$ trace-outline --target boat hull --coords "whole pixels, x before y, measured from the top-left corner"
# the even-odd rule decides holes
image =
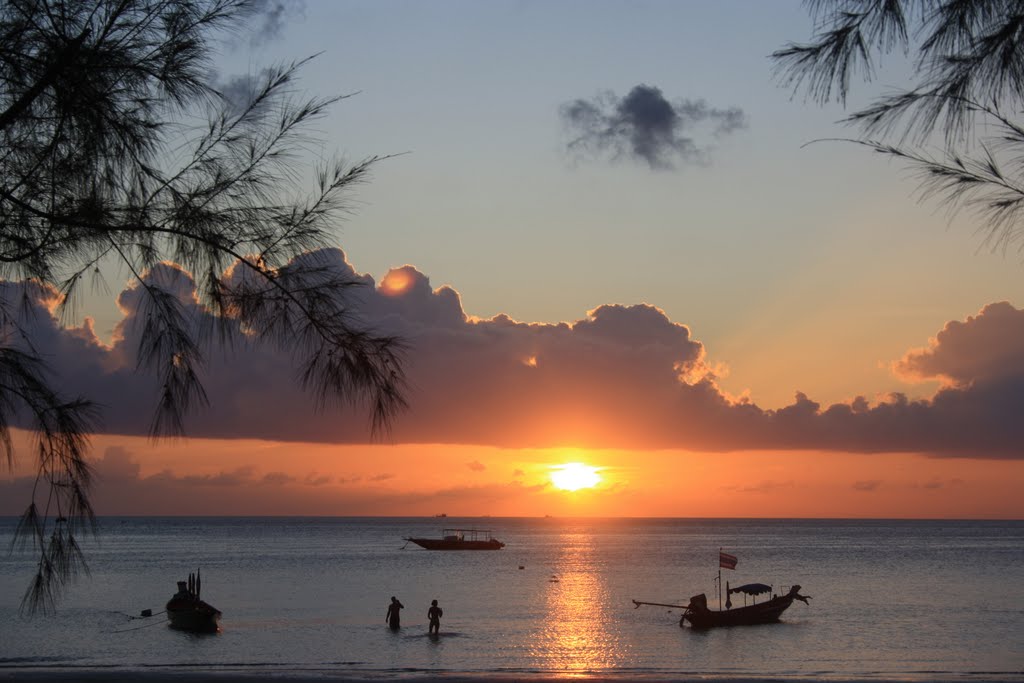
[[[167,603],[166,610],[169,621],[170,627],[179,630],[197,633],[215,633],[219,631],[219,621],[222,615],[220,611],[202,600],[191,600],[173,599]]]
[[[782,595],[759,604],[720,611],[716,611],[700,605],[690,605],[683,614],[683,620],[687,621],[695,629],[712,629],[722,626],[753,626],[759,624],[771,624],[778,622],[783,612],[793,604],[794,592],[787,595]]]
[[[482,540],[433,539],[419,538],[408,538],[407,540],[428,550],[498,550],[504,547],[505,544],[496,539]]]

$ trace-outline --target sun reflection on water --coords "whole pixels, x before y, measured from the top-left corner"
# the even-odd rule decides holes
[[[612,669],[621,661],[623,653],[617,634],[608,621],[612,612],[609,594],[600,570],[594,537],[583,534],[563,534],[561,541],[562,553],[551,569],[546,596],[547,613],[544,628],[534,653],[544,670],[569,674]]]

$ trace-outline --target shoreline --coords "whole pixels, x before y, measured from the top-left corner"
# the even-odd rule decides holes
[[[1024,683],[1024,672],[965,672],[891,672],[859,675],[818,673],[755,676],[711,673],[624,672],[517,672],[513,671],[467,672],[415,670],[411,669],[393,670],[295,669],[269,667],[261,671],[245,667],[211,667],[207,665],[143,668],[87,666],[80,667],[20,666],[0,667],[0,683],[41,683],[48,680],[57,683],[128,683],[136,681],[143,683],[266,683],[270,681],[286,683],[471,683],[565,683],[569,681],[589,683],[903,683]]]

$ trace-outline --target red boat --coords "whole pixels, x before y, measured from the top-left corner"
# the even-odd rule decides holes
[[[506,545],[492,536],[490,530],[472,529],[443,529],[441,539],[419,538],[409,537],[404,539],[428,550],[499,550]]]

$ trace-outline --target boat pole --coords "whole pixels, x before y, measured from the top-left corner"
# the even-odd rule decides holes
[[[719,610],[722,611],[722,603],[721,580],[721,557],[722,549],[720,546],[720,559],[718,573],[718,588],[719,606]]]

